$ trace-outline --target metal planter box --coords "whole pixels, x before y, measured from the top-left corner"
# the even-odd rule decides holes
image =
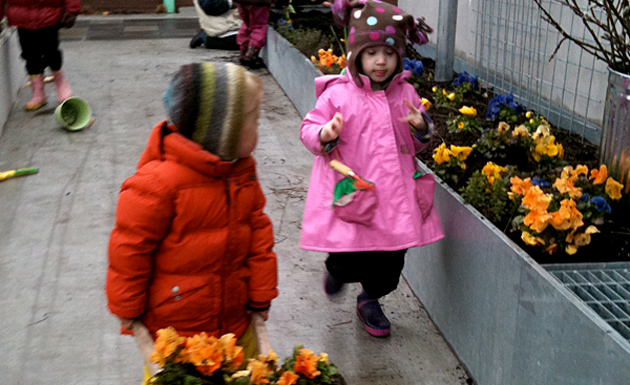
[[[17,28],[7,28],[5,29],[0,32],[0,136],[2,133],[3,127],[7,120],[12,107],[17,98],[18,91],[26,78],[26,72],[24,69],[22,60],[20,56],[21,51],[18,40]]]
[[[581,300],[508,238],[449,187],[437,178],[435,201],[446,236],[442,241],[409,251],[403,275],[461,361],[478,385],[630,385],[630,344]],[[263,57],[270,71],[303,116],[315,106],[315,94],[313,80],[318,74],[312,63],[271,28]],[[421,163],[424,172],[432,172]]]

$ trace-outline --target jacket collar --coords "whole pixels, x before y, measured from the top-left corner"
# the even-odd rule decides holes
[[[240,159],[235,162],[223,161],[217,156],[207,151],[200,145],[184,137],[173,124],[168,124],[166,120],[155,126],[149,137],[148,144],[139,160],[137,168],[139,169],[146,164],[154,160],[164,161],[169,160],[183,165],[209,177],[216,177],[223,178],[232,175],[237,175],[254,172],[255,166],[255,162],[252,156]]]

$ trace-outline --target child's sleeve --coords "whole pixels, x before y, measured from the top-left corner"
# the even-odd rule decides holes
[[[81,11],[81,5],[80,0],[64,0],[64,12],[66,13],[70,13],[78,15]]]
[[[136,174],[123,183],[119,196],[116,214],[116,222],[109,241],[109,263],[106,282],[106,292],[108,300],[108,307],[112,313],[119,317],[134,319],[143,314],[145,310],[148,284],[152,270],[152,254],[166,234],[174,214],[174,209],[170,195],[165,188],[157,187],[163,185],[150,175],[140,175]]]
[[[329,92],[325,91],[317,100],[315,108],[306,115],[302,123],[300,130],[300,139],[307,149],[315,155],[323,155],[325,143],[320,142],[320,132],[325,125],[333,118],[338,109],[334,105]]]
[[[432,121],[426,112],[426,109],[422,103],[421,99],[417,95],[414,89],[414,95],[416,96],[413,100],[414,107],[419,110],[422,111],[422,115],[428,130],[427,134],[422,136],[416,133],[414,129],[410,127],[411,132],[414,143],[414,148],[416,153],[421,151],[428,147],[430,143],[435,130],[434,125]]]
[[[269,218],[263,211],[266,201],[263,192],[258,185],[257,199],[258,203],[252,215],[251,223],[252,229],[252,236],[251,249],[247,260],[247,264],[251,274],[249,279],[248,298],[249,296],[248,307],[252,310],[258,310],[262,311],[269,308],[272,299],[278,295],[277,284],[277,260],[276,255],[273,251],[274,240],[272,224]]]

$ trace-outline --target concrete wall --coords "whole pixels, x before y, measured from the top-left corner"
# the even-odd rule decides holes
[[[13,28],[3,30],[0,34],[0,135],[5,124],[8,119],[11,109],[17,97],[18,92],[26,77],[26,75],[20,55],[21,51],[17,35],[17,30]]]

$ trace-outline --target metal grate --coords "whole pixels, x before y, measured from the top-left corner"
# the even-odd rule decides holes
[[[581,299],[626,339],[630,341],[630,263],[611,263],[606,264],[566,265],[554,265],[544,266],[548,271]]]
[[[472,31],[475,35],[474,70],[482,82],[494,87],[495,92],[503,94],[513,93],[517,101],[529,109],[533,109],[545,116],[550,122],[599,145],[601,133],[600,125],[603,117],[603,102],[606,90],[595,79],[601,79],[607,67],[576,45],[566,41],[553,60],[548,61],[562,37],[541,18],[541,12],[533,1],[517,0],[475,0],[475,10],[477,17],[476,30]],[[546,7],[573,36],[589,40],[585,28],[570,12],[556,2],[543,0]]]

